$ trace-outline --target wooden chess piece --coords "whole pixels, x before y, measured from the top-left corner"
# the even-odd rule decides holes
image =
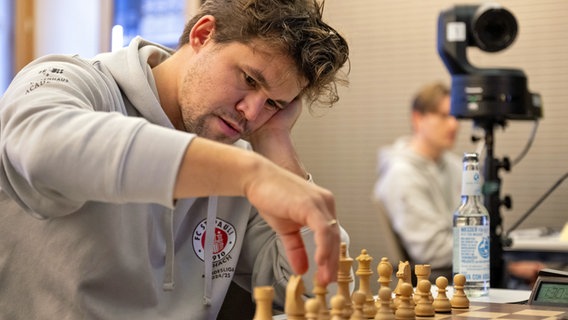
[[[377,271],[379,275],[378,281],[380,284],[379,293],[381,288],[386,287],[390,289],[390,284],[392,281],[393,269],[392,265],[387,257],[383,257],[377,267]],[[395,310],[393,301],[391,296],[389,297],[390,305],[394,313],[394,309]],[[378,295],[379,299],[375,303],[377,310],[380,306],[380,295]],[[393,290],[388,290],[391,291],[391,295]]]
[[[350,318],[352,311],[352,307],[350,285],[354,280],[352,275],[352,271],[353,259],[348,256],[346,243],[341,243],[340,246],[339,269],[338,268],[337,287],[338,289],[337,294],[342,295],[345,301],[344,316],[346,318]]]
[[[406,283],[408,283],[412,285],[411,274],[411,269],[409,261],[404,261],[403,264],[404,265],[403,272],[402,280]]]
[[[403,261],[405,262],[400,261],[398,267],[398,271],[396,272],[396,276],[398,280],[397,285],[395,289],[395,298],[393,302],[394,304],[394,308],[397,310],[400,302],[400,289],[402,285],[402,284],[406,283],[411,284],[410,276],[411,278],[410,269],[410,265],[408,261]]]
[[[387,257],[383,257],[377,267],[377,271],[379,276],[378,281],[379,282],[381,287],[390,287],[390,284],[392,280],[393,269],[392,265]]]
[[[379,290],[378,297],[377,301],[379,304],[374,320],[394,320],[395,316],[391,305],[392,301],[392,292],[389,286],[382,286]]]
[[[331,320],[344,320],[344,318],[345,298],[341,295],[339,294],[335,294],[330,300],[331,310],[330,314],[331,316]]]
[[[437,291],[438,293],[433,303],[434,308],[436,313],[450,313],[452,307],[449,299],[446,294],[447,290],[446,289],[448,285],[448,279],[443,276],[439,276],[436,280],[436,285],[438,289]]]
[[[362,320],[366,319],[363,310],[365,304],[366,298],[366,294],[360,291],[355,291],[352,296],[353,304],[353,312],[349,320]]]
[[[329,309],[328,308],[326,298],[328,291],[326,287],[320,285],[318,281],[317,280],[317,276],[315,276],[313,281],[314,285],[313,291],[312,292],[317,300],[318,300],[320,306],[318,320],[328,320],[330,317]]]
[[[426,280],[430,281],[431,270],[431,266],[428,264],[424,264],[420,265],[415,265],[415,273],[417,280],[417,284],[419,284],[421,280]],[[431,303],[432,302],[434,301],[433,296],[431,292],[428,292],[428,297]],[[420,296],[417,294],[415,294],[414,297],[414,302],[417,304]]]
[[[272,306],[274,295],[274,288],[270,286],[261,286],[259,287],[255,287],[253,293],[256,304],[256,308],[255,313],[253,320],[273,320],[272,310]]]
[[[319,301],[315,298],[311,298],[306,300],[305,305],[305,319],[308,320],[317,320],[320,318],[318,318],[320,310],[320,305]]]
[[[469,308],[469,300],[467,296],[464,291],[464,288],[466,280],[465,275],[461,274],[456,274],[453,279],[454,287],[454,293],[450,301],[452,308],[459,309],[465,309]]]
[[[358,264],[358,268],[356,274],[359,280],[359,291],[365,294],[365,301],[363,309],[363,312],[366,318],[373,318],[376,312],[375,301],[370,289],[370,277],[373,273],[370,267],[373,258],[368,254],[366,249],[362,249],[360,254],[357,258]]]
[[[395,313],[395,319],[400,320],[415,319],[415,313],[413,305],[411,302],[411,297],[413,289],[411,284],[403,282],[399,289],[400,294],[398,307]]]
[[[433,304],[430,300],[429,295],[431,291],[431,285],[430,281],[426,279],[423,279],[418,282],[416,294],[419,298],[417,303],[416,301],[415,314],[417,316],[421,316],[426,317],[435,316],[435,310]]]
[[[298,275],[292,275],[288,282],[286,289],[285,312],[288,320],[305,320],[305,305],[302,297],[305,291],[305,288],[303,282],[302,277]]]

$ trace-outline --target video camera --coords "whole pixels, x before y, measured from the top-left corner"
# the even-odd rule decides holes
[[[458,5],[441,12],[438,21],[437,49],[452,78],[451,93],[451,114],[458,118],[472,119],[476,122],[489,122],[503,125],[507,119],[516,120],[534,120],[542,117],[542,107],[540,95],[528,92],[527,83],[527,78],[523,71],[518,69],[490,68],[477,68],[468,62],[466,51],[468,46],[474,46],[486,52],[496,52],[506,48],[514,42],[518,29],[515,17],[508,11],[495,3],[487,3],[480,5]]]

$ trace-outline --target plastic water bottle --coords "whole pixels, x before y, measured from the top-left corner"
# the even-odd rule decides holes
[[[453,275],[459,273],[466,276],[465,292],[470,297],[486,296],[489,292],[490,282],[490,220],[488,212],[483,203],[481,191],[481,180],[478,155],[474,153],[464,153],[463,162],[462,189],[461,204],[454,213],[453,218]]]

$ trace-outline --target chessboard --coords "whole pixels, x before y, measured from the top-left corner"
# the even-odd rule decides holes
[[[304,284],[301,276],[295,275],[290,278],[286,290],[284,314],[274,316],[272,301],[274,293],[272,287],[268,286],[254,288],[254,295],[256,302],[256,312],[253,320],[353,320],[372,319],[376,320],[445,319],[508,319],[531,320],[568,319],[568,309],[520,304],[513,304],[470,301],[466,293],[466,276],[458,273],[454,276],[452,291],[448,290],[449,281],[444,277],[437,277],[432,286],[429,279],[430,273],[430,265],[414,265],[414,273],[418,281],[416,287],[412,286],[410,264],[406,261],[399,261],[397,273],[387,257],[383,257],[376,267],[380,288],[376,294],[370,292],[370,281],[373,274],[371,267],[372,258],[364,248],[356,259],[358,265],[355,274],[358,278],[358,289],[350,290],[350,285],[354,280],[352,274],[354,259],[347,256],[346,244],[342,244],[339,260],[339,269],[337,279],[337,292],[329,298],[327,289],[315,282],[311,295],[305,292]],[[394,286],[390,284],[393,273],[399,281]]]
[[[480,302],[472,302],[469,308],[465,310],[454,309],[451,313],[436,313],[434,317],[417,317],[414,319],[423,319],[438,320],[444,319],[471,320],[487,320],[492,319],[507,320],[511,319],[524,320],[557,320],[568,319],[568,310],[558,308],[517,304],[492,303]],[[284,314],[272,317],[275,320],[288,320],[287,316]]]
[[[483,302],[473,302],[467,310],[452,310],[452,314],[436,314],[435,317],[431,317],[428,319],[502,319],[537,320],[568,319],[568,310],[559,308],[536,306],[521,304],[486,303]],[[417,319],[422,319],[425,317],[417,317]]]

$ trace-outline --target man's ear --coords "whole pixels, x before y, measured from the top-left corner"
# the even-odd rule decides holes
[[[418,131],[421,124],[421,121],[424,115],[422,113],[415,111],[411,111],[411,123],[413,132],[417,132]]]
[[[211,15],[205,15],[197,21],[191,30],[189,37],[189,43],[195,50],[199,50],[202,47],[208,42],[212,40],[212,36],[214,32],[216,24],[215,17]]]

